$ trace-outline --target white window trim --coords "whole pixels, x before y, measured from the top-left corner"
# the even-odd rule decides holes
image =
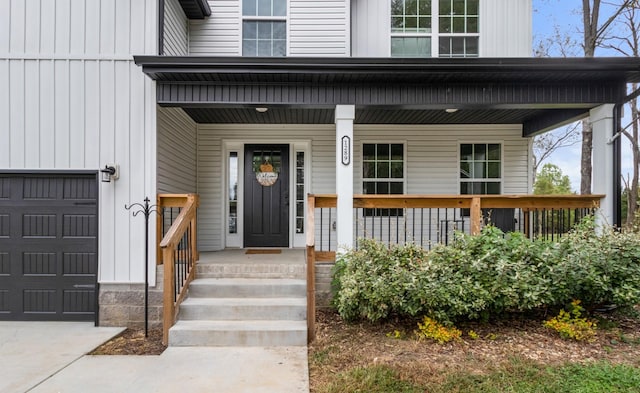
[[[504,152],[505,140],[457,140],[457,154],[456,167],[457,187],[457,191],[458,195],[466,195],[460,193],[460,185],[463,181],[466,182],[499,181],[500,183],[500,192],[498,195],[503,195],[505,174],[504,169],[505,164],[504,159]],[[493,178],[471,179],[471,181],[467,179],[463,180],[460,176],[460,162],[461,158],[460,151],[460,146],[463,144],[498,144],[501,146],[500,157],[500,170],[501,178]]]

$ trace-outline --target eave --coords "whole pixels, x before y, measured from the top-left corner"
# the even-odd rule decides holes
[[[183,107],[196,121],[223,122],[235,119],[239,122],[288,122],[297,123],[331,121],[330,110],[338,104],[356,104],[356,123],[407,123],[416,124],[453,123],[522,123],[524,136],[530,136],[587,115],[590,109],[605,103],[617,103],[625,97],[627,82],[640,82],[640,58],[477,58],[449,59],[345,58],[283,58],[135,56],[135,60],[147,75],[158,82],[157,96],[159,105]],[[265,104],[273,108],[269,116],[258,117],[251,109]],[[457,108],[457,113],[444,115],[442,109]]]

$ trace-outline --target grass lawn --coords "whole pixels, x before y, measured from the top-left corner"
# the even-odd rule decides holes
[[[607,315],[602,319],[596,340],[590,343],[563,340],[556,333],[543,327],[541,319],[515,317],[509,320],[484,324],[474,323],[458,326],[463,332],[463,339],[447,344],[440,344],[430,341],[417,341],[411,337],[415,327],[413,321],[391,321],[384,324],[357,323],[347,324],[331,311],[319,311],[317,339],[309,348],[311,391],[317,393],[356,392],[378,393],[503,392],[557,392],[640,392],[640,321],[634,318]],[[473,339],[467,334],[471,329],[479,336]]]

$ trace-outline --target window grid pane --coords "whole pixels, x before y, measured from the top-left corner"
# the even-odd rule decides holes
[[[363,170],[362,174],[363,182],[363,194],[380,194],[384,195],[404,193],[404,148],[403,144],[390,144],[363,144]],[[402,209],[364,209],[364,216],[403,216]]]
[[[304,163],[305,159],[304,152],[298,151],[300,152],[296,152],[296,203],[296,233],[300,234],[304,233],[305,210],[304,207],[305,203],[304,186]]]
[[[439,57],[479,57],[479,23],[478,6],[479,0],[439,0],[439,32],[442,34],[438,40]]]
[[[243,21],[243,56],[286,56],[286,22],[276,21]]]
[[[501,144],[460,144],[460,194],[500,194],[501,190]],[[488,179],[494,179],[489,182]]]
[[[432,15],[431,0],[391,0],[391,53],[392,57],[431,57],[431,51]]]

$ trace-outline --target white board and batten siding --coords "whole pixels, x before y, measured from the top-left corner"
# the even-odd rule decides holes
[[[133,218],[123,206],[155,194],[155,132],[156,122],[154,85],[133,62],[132,54],[157,54],[157,0],[124,1],[108,0],[79,1],[75,0],[42,1],[38,0],[5,0],[0,3],[0,142],[0,168],[27,170],[98,170],[109,162],[120,165],[120,179],[110,183],[100,183],[99,252],[99,281],[103,283],[131,283],[144,281],[144,224],[140,217]]]
[[[480,0],[479,53],[480,57],[529,57],[532,53],[532,0]],[[390,0],[352,0],[352,35],[352,56],[357,57],[390,57]],[[437,46],[437,41],[432,44]]]
[[[178,1],[179,0],[165,0],[164,4],[165,10],[164,20],[163,43],[164,55],[171,56],[184,56],[188,55],[189,45],[189,27],[188,20]]]
[[[480,125],[466,126],[444,125],[355,125],[354,130],[354,193],[362,193],[362,176],[361,151],[362,143],[404,143],[406,147],[406,194],[459,194],[459,168],[458,159],[460,143],[501,143],[503,150],[503,193],[516,194],[525,194],[530,192],[530,140],[521,137],[521,125]],[[317,194],[335,193],[335,125],[215,125],[198,125],[198,187],[201,198],[201,206],[199,210],[199,245],[202,251],[218,250],[224,247],[225,185],[224,151],[223,142],[259,143],[281,143],[285,141],[310,141],[311,166],[309,192]],[[336,232],[332,232],[333,242]]]
[[[532,57],[532,0],[480,0],[480,41],[479,45],[481,57]]]

